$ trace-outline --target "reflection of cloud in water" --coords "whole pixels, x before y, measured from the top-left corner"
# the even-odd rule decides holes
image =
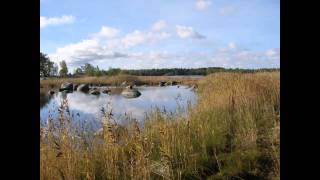
[[[161,109],[165,108],[168,111],[176,111],[178,104],[185,108],[189,100],[193,104],[195,103],[196,99],[194,92],[184,88],[178,88],[175,86],[169,86],[167,87],[150,87],[138,88],[142,95],[138,98],[128,99],[123,97],[119,95],[114,95],[110,96],[106,94],[102,94],[98,96],[92,95],[76,92],[68,94],[67,95],[68,102],[71,113],[80,113],[83,118],[100,118],[101,116],[101,108],[106,106],[107,102],[111,102],[112,108],[116,119],[120,116],[124,116],[125,113],[132,116],[134,118],[141,120],[144,118],[146,112],[150,112],[152,108],[158,107]],[[42,108],[40,112],[40,116],[44,118],[44,117],[48,116],[48,110],[57,108],[63,100],[60,92],[58,95],[43,108]],[[180,95],[180,100],[176,100]]]

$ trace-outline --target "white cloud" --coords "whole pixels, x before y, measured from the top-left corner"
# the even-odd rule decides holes
[[[48,26],[55,25],[69,24],[74,23],[75,19],[76,18],[72,16],[68,16],[64,15],[65,16],[57,17],[52,17],[50,18],[41,16],[40,19],[40,28],[44,28]]]
[[[177,25],[176,28],[176,32],[179,37],[183,39],[187,38],[202,39],[206,37],[202,35],[197,32],[191,27]]]
[[[196,0],[195,5],[197,10],[204,10],[208,8],[212,3],[210,0]]]
[[[160,31],[167,27],[167,25],[166,21],[162,20],[160,20],[156,22],[152,25],[152,30],[155,31]]]
[[[153,49],[153,45],[171,37],[171,33],[163,31],[158,28],[159,32],[152,29],[144,31],[137,30],[123,35],[119,35],[120,30],[111,27],[103,26],[100,31],[94,34],[89,38],[80,42],[67,45],[57,49],[55,53],[48,55],[53,61],[58,62],[62,60],[66,61],[70,69],[77,67],[86,63],[102,66],[102,68],[110,66],[130,69],[153,68],[165,68],[184,67],[188,68],[195,67],[200,67],[217,66],[229,68],[252,68],[279,67],[280,61],[280,49],[275,48],[257,52],[246,50],[234,42],[230,42],[224,47],[211,52],[199,52],[190,50],[175,52],[174,48],[167,51],[164,49]],[[188,38],[200,39],[205,37],[197,32],[191,27],[177,25],[175,30],[177,34],[181,39],[170,39],[176,41],[183,41]]]
[[[103,59],[109,59],[125,57],[127,56],[126,54],[117,52],[116,51],[112,51],[102,46],[98,43],[98,41],[90,39],[91,40],[84,40],[78,43],[68,45],[61,48],[58,48],[54,54],[49,55],[52,60],[58,62],[62,60],[65,60],[68,65],[76,66],[81,65],[85,63],[88,63]]]
[[[275,57],[280,55],[280,49],[274,48],[275,49],[270,49],[266,51],[266,56],[271,57]]]
[[[93,35],[94,38],[98,39],[102,38],[100,39],[109,39],[114,38],[118,35],[120,31],[117,29],[111,27],[103,26],[102,26],[101,30],[97,33]]]
[[[226,6],[221,8],[220,7],[219,13],[221,16],[225,16],[233,14],[236,10],[235,7],[231,6]]]
[[[229,48],[232,49],[236,49],[237,47],[235,43],[234,42],[230,42],[228,45]]]
[[[127,48],[141,44],[146,42],[147,38],[145,34],[146,33],[144,33],[140,31],[137,30],[133,32],[128,34],[123,38],[122,39],[121,41],[126,48]]]
[[[118,38],[119,30],[111,27],[103,26],[99,32],[94,34],[90,38],[77,43],[73,43],[57,49],[55,53],[49,55],[53,61],[58,62],[62,60],[66,61],[68,65],[74,66],[78,66],[87,63],[99,62],[110,59],[124,58],[128,58],[135,57],[134,54],[122,53],[129,49],[141,45],[149,45],[168,38],[172,35],[168,34],[170,33],[157,31],[158,32],[148,31],[145,32],[137,30],[127,34],[123,36]]]
[[[126,48],[129,48],[143,44],[147,44],[154,43],[158,42],[158,41],[166,39],[170,37],[170,34],[166,32],[144,32],[136,30],[136,31],[133,32],[128,34],[124,37],[121,40],[122,45]]]
[[[228,48],[223,48],[214,53],[214,55],[210,58],[211,63],[215,66],[219,66],[231,68],[270,68],[279,67],[280,65],[280,49],[278,48],[270,49],[263,51],[251,51],[242,49],[236,46],[235,47],[235,48],[232,47],[232,43],[229,43]]]

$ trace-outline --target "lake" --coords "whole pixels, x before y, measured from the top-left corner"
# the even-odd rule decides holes
[[[40,116],[41,124],[44,126],[49,116],[50,116],[55,120],[59,118],[59,112],[58,110],[63,100],[67,100],[70,114],[74,122],[90,122],[99,124],[102,117],[102,108],[106,109],[107,104],[112,108],[113,118],[118,124],[125,124],[128,117],[133,118],[140,122],[144,120],[146,113],[149,113],[156,108],[159,108],[159,110],[174,114],[177,113],[177,109],[181,111],[186,110],[188,105],[193,106],[197,102],[197,97],[194,91],[186,86],[168,86],[162,87],[152,86],[148,87],[136,87],[141,93],[140,97],[129,99],[124,97],[119,94],[107,95],[109,94],[92,95],[79,92],[67,93],[62,93],[60,92],[50,97],[47,96],[42,98],[44,102],[42,106],[40,106]]]

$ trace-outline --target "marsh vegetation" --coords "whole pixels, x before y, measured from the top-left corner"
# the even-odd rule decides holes
[[[75,128],[67,99],[58,108],[59,115],[55,119],[49,116],[46,126],[41,127],[40,140],[40,173],[41,179],[190,179],[280,179],[280,72],[266,72],[245,74],[241,73],[217,73],[209,75],[202,79],[184,81],[185,84],[196,81],[198,86],[197,95],[198,100],[196,106],[188,106],[185,114],[172,114],[155,109],[147,114],[142,125],[134,118],[128,118],[128,123],[124,126],[115,122],[116,118],[113,114],[113,107],[107,104],[106,108],[102,111],[101,130],[97,135],[84,129]],[[138,84],[151,84],[160,82],[152,77],[115,76],[111,78],[97,77],[89,77],[85,79],[72,79],[74,83],[91,82],[109,85],[125,81],[134,81]],[[43,88],[48,87],[52,88],[66,79],[40,81]]]

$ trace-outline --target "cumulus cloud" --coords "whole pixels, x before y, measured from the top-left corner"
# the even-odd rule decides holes
[[[147,45],[152,44],[168,38],[172,35],[170,33],[161,31],[141,31],[137,30],[119,37],[120,30],[112,27],[103,26],[98,33],[92,34],[90,38],[77,43],[73,43],[57,49],[55,53],[49,54],[49,57],[54,61],[58,62],[62,60],[66,61],[68,65],[77,66],[81,65],[85,63],[90,63],[99,62],[110,59],[125,58],[130,58],[136,56],[133,54],[125,53],[128,49],[141,45]]]
[[[230,15],[234,13],[236,11],[235,7],[231,6],[226,6],[219,9],[219,15],[224,16]]]
[[[69,24],[74,23],[75,19],[75,17],[68,15],[69,16],[66,15],[59,17],[50,17],[50,18],[42,16],[40,18],[40,28],[44,28],[48,26],[59,25],[65,24]]]
[[[124,34],[120,34],[120,30],[112,27],[104,26],[99,31],[88,38],[77,43],[73,43],[57,49],[55,53],[48,55],[52,60],[58,62],[65,59],[70,69],[77,67],[85,63],[89,63],[105,67],[111,66],[130,69],[153,68],[167,68],[182,67],[189,68],[215,66],[230,68],[258,68],[279,67],[280,61],[280,48],[268,49],[264,51],[251,51],[243,48],[235,42],[228,43],[222,48],[210,51],[202,52],[198,52],[191,49],[181,52],[177,52],[173,49],[153,49],[151,45],[155,44],[171,37],[171,33],[163,31],[164,26],[158,21],[151,26],[152,28],[144,31],[138,30]],[[179,39],[171,39],[170,43],[179,41],[183,41],[189,38],[198,39],[206,38],[197,32],[191,27],[177,25],[175,30]]]
[[[170,34],[166,32],[156,32],[158,33],[150,32],[144,32],[136,30],[136,31],[133,32],[128,34],[123,38],[122,37],[121,42],[125,48],[129,48],[135,46],[147,43],[154,43],[156,42],[170,37]]]
[[[251,51],[243,49],[244,48],[240,48],[234,43],[232,42],[228,44],[227,48],[222,48],[216,51],[210,59],[211,63],[217,66],[232,68],[272,68],[279,67],[280,65],[280,50],[281,49],[277,48],[268,49],[264,51]]]
[[[197,32],[191,27],[184,26],[178,25],[176,27],[176,32],[179,37],[183,39],[190,38],[199,39],[203,39],[206,37],[202,35]]]
[[[91,39],[89,40],[84,40],[78,43],[71,44],[57,49],[55,53],[49,55],[52,60],[58,62],[62,60],[65,60],[68,65],[75,66],[81,65],[85,63],[90,63],[98,60],[105,59],[111,59],[118,58],[127,57],[127,54],[109,50],[105,47],[101,46],[96,40]]]
[[[146,42],[147,38],[146,34],[140,31],[137,30],[133,32],[128,34],[123,38],[122,39],[121,41],[126,48],[127,48],[141,44],[145,42]]]
[[[101,30],[97,33],[93,35],[94,38],[99,39],[109,39],[114,38],[118,35],[120,31],[118,29],[110,27],[104,26],[102,26]]]
[[[212,3],[210,0],[196,0],[195,5],[196,9],[199,10],[204,10],[208,8]]]
[[[230,42],[228,45],[229,49],[236,49],[237,47],[235,43],[234,42]]]
[[[152,30],[155,31],[160,31],[166,28],[167,26],[167,25],[166,21],[162,20],[160,20],[156,22],[152,25]]]

